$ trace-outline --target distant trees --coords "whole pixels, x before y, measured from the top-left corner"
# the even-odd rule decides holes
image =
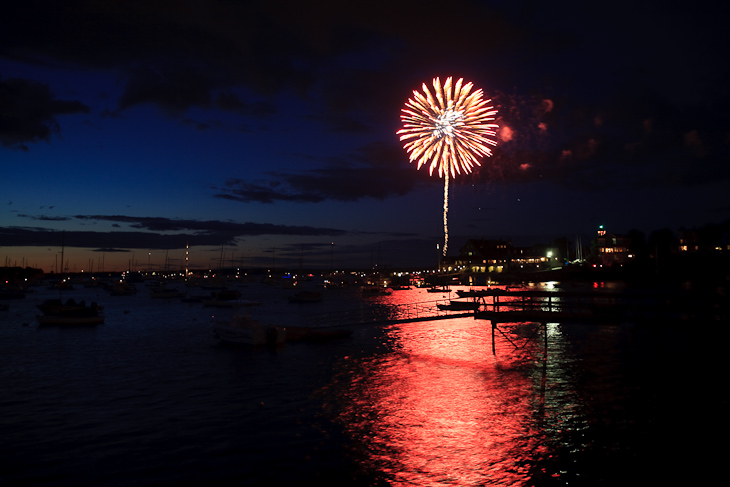
[[[7,282],[16,284],[35,280],[43,277],[44,273],[42,270],[30,267],[0,267],[0,284]]]

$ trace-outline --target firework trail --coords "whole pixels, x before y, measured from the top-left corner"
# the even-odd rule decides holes
[[[490,104],[492,100],[482,98],[484,92],[480,89],[472,92],[473,82],[463,84],[463,77],[452,86],[452,77],[448,77],[442,87],[439,77],[433,80],[433,95],[425,83],[422,84],[423,93],[413,90],[413,97],[408,100],[402,110],[401,117],[403,128],[397,132],[401,141],[407,141],[403,146],[409,154],[409,162],[418,161],[417,170],[430,161],[429,174],[433,175],[434,169],[438,169],[438,176],[444,178],[444,211],[443,215],[445,239],[443,251],[446,257],[448,245],[448,196],[449,176],[454,177],[463,170],[465,174],[471,172],[474,165],[480,166],[479,158],[493,154],[488,146],[496,146],[495,134],[498,127],[494,122],[497,111]]]

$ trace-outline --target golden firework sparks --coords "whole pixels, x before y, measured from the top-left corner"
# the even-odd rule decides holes
[[[480,166],[479,158],[492,155],[490,146],[496,146],[495,136],[498,126],[493,123],[497,112],[491,104],[491,99],[484,100],[482,89],[472,92],[473,82],[463,84],[463,77],[452,86],[452,77],[448,77],[442,87],[439,77],[433,80],[433,96],[425,82],[422,86],[423,93],[414,90],[413,95],[402,110],[401,119],[404,127],[397,132],[401,141],[407,141],[403,146],[409,154],[409,162],[417,161],[417,170],[430,160],[429,173],[433,176],[434,169],[438,168],[438,176],[444,178],[444,211],[443,215],[445,239],[442,255],[446,256],[448,247],[448,226],[447,222],[449,174],[452,178],[463,171],[470,174],[474,165]]]
[[[433,80],[433,96],[426,83],[422,85],[423,93],[414,90],[413,98],[409,99],[402,111],[401,118],[404,127],[397,132],[401,141],[409,141],[403,146],[409,154],[409,162],[418,161],[418,170],[430,160],[430,175],[438,167],[438,176],[448,178],[448,172],[453,177],[462,170],[466,173],[471,172],[474,165],[480,165],[479,158],[492,155],[489,146],[496,146],[495,134],[498,126],[490,122],[495,120],[496,110],[490,105],[491,99],[484,100],[482,89],[472,92],[473,86],[471,82],[464,84],[461,77],[452,87],[452,78],[448,77],[442,87],[439,77]]]

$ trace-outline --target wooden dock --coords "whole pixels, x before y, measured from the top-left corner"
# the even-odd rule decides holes
[[[442,305],[450,300],[442,300],[402,304],[391,304],[384,302],[347,311],[332,312],[302,317],[307,326],[324,327],[350,327],[371,324],[383,325],[471,317],[475,319],[490,321],[492,329],[492,349],[495,354],[495,332],[501,333],[508,341],[513,342],[499,325],[507,323],[539,323],[544,331],[545,343],[547,349],[547,323],[618,324],[630,322],[652,324],[680,323],[685,324],[695,321],[728,322],[728,299],[724,296],[698,293],[651,291],[633,291],[611,292],[597,290],[588,292],[512,290],[491,289],[457,292],[462,302],[469,301],[479,304],[472,310],[455,309],[445,310]]]
[[[492,350],[495,355],[495,332],[499,332],[512,343],[512,341],[498,326],[504,323],[538,323],[544,331],[545,346],[547,350],[547,323],[613,324],[617,325],[629,322],[651,324],[687,324],[694,321],[728,322],[728,300],[722,295],[697,294],[677,292],[645,291],[612,292],[528,291],[514,291],[490,290],[474,292],[470,298],[478,301],[481,305],[474,313],[474,319],[489,320],[492,326]]]
[[[684,320],[694,318],[719,320],[725,317],[727,310],[727,300],[722,296],[674,292],[646,291],[628,291],[624,292],[514,291],[491,290],[475,292],[470,298],[478,301],[480,305],[475,314],[475,318],[502,321],[538,321],[545,319],[557,322],[571,321],[590,322],[601,322],[621,320]]]

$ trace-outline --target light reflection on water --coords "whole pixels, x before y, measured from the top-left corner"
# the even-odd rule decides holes
[[[509,485],[532,486],[573,485],[657,485],[679,480],[692,485],[702,484],[708,470],[700,466],[720,456],[702,441],[703,431],[729,431],[726,412],[720,412],[728,399],[718,400],[721,389],[714,387],[728,333],[724,332],[715,340],[708,340],[705,332],[720,333],[723,328],[701,323],[670,326],[664,323],[547,324],[547,356],[543,329],[531,324],[505,323],[499,326],[513,343],[496,333],[496,355],[492,355],[491,323],[470,318],[391,325],[385,329],[380,352],[348,359],[329,392],[334,398],[328,408],[350,439],[349,448],[372,485]],[[378,298],[383,305],[450,297],[412,292]]]
[[[576,406],[573,398],[557,381],[546,394],[547,363],[543,362],[542,340],[520,341],[520,350],[508,343],[498,343],[496,358],[491,354],[491,330],[488,322],[469,318],[391,325],[386,330],[388,351],[353,364],[345,374],[339,420],[354,442],[355,453],[367,468],[379,472],[381,480],[393,485],[521,485],[541,474],[541,461],[550,453],[546,432],[556,428],[550,422],[565,421]],[[403,293],[395,293],[382,301],[401,302],[414,298]],[[560,338],[560,332],[552,324],[548,331],[553,341]],[[554,409],[556,399],[563,411],[559,418]]]
[[[529,380],[517,370],[500,370],[491,362],[478,359],[488,348],[478,349],[484,342],[462,330],[442,322],[444,331],[426,340],[422,333],[399,329],[398,339],[402,345],[399,351],[361,364],[360,377],[350,391],[351,407],[343,412],[342,419],[352,435],[361,439],[375,463],[396,483],[415,483],[442,482],[472,485],[493,479],[496,474],[503,480],[518,480],[526,475],[523,462],[533,454],[539,442],[529,422],[531,387]]]

